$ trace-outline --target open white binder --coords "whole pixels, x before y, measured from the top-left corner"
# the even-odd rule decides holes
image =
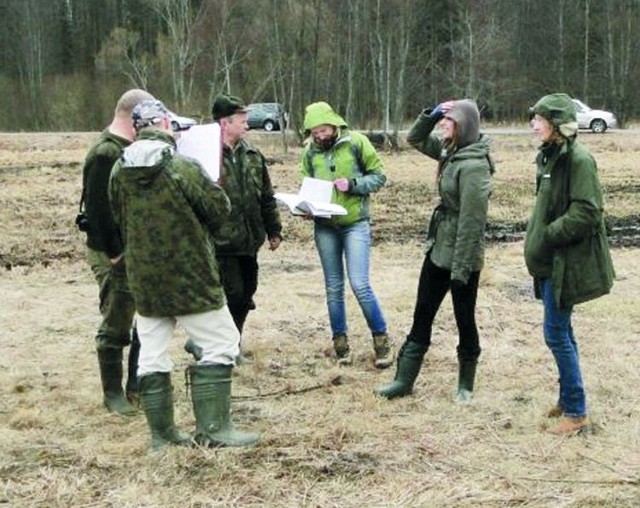
[[[305,177],[298,194],[282,193],[276,193],[274,196],[277,200],[287,205],[293,215],[306,215],[310,214],[316,217],[330,218],[333,215],[347,215],[347,210],[343,207],[331,202],[333,190],[333,182],[309,177]]]

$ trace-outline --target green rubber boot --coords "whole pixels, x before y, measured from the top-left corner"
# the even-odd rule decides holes
[[[461,404],[466,404],[470,402],[473,395],[475,376],[476,372],[477,360],[461,360],[459,363],[459,369],[458,388],[457,393],[454,399],[455,402]]]
[[[97,350],[103,393],[103,400],[104,404],[110,412],[116,413],[125,416],[134,416],[137,412],[136,408],[128,401],[122,388],[123,372],[123,354],[122,349],[107,348]]]
[[[157,450],[171,445],[188,446],[192,442],[188,434],[182,433],[174,424],[173,391],[170,374],[163,372],[155,372],[139,378],[139,390],[140,402],[145,414],[151,434],[151,450]]]
[[[228,365],[205,364],[188,366],[193,406],[196,422],[196,428],[195,441],[202,446],[211,447],[232,447],[251,446],[258,442],[260,436],[256,433],[246,433],[235,430],[232,423],[230,413],[231,385],[231,378],[232,366]]]
[[[402,397],[408,395],[412,392],[414,384],[422,365],[423,358],[429,347],[407,339],[401,348],[398,355],[397,362],[397,368],[394,380],[390,383],[376,388],[374,393],[389,398]]]

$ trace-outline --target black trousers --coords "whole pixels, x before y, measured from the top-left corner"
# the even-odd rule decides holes
[[[226,296],[229,309],[238,330],[241,334],[249,311],[254,308],[253,301],[253,297],[257,289],[258,283],[258,265],[256,256],[218,256],[217,258],[221,279]]]
[[[472,272],[466,285],[461,287],[451,286],[451,271],[437,267],[429,258],[428,253],[424,261],[420,276],[411,332],[407,339],[430,347],[431,342],[432,326],[436,315],[447,292],[451,289],[454,313],[459,334],[459,342],[457,348],[457,353],[459,361],[476,361],[481,351],[475,317],[475,312],[480,272]]]

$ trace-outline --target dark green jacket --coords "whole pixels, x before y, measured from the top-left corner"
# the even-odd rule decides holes
[[[87,246],[94,250],[105,252],[110,258],[114,258],[121,254],[123,249],[119,234],[113,219],[108,197],[108,189],[109,179],[113,166],[126,146],[130,145],[129,141],[105,130],[101,134],[98,140],[89,151],[86,157],[83,170],[83,192],[85,213],[89,222],[89,229],[87,233]]]
[[[530,274],[536,279],[551,278],[556,302],[566,307],[596,298],[609,292],[613,284],[614,272],[607,240],[603,212],[603,198],[594,158],[574,139],[560,144],[546,144],[541,147],[537,159],[537,193],[535,206],[528,225],[524,248],[525,261]]]
[[[233,150],[225,144],[223,151],[223,162],[221,170],[220,183],[231,203],[231,214],[214,238],[217,255],[242,255],[255,256],[267,237],[270,239],[281,235],[282,228],[279,213],[265,159],[262,153],[241,139]]]
[[[128,280],[138,312],[144,316],[178,316],[220,309],[226,303],[214,251],[210,238],[216,235],[229,213],[230,205],[224,191],[208,177],[198,163],[176,154],[172,135],[154,130],[143,130],[136,141],[125,150],[113,169],[109,187],[109,192],[113,213],[122,235]]]
[[[437,266],[451,271],[451,279],[467,284],[471,272],[479,271],[483,268],[485,247],[484,232],[487,220],[489,198],[493,188],[492,177],[494,167],[490,156],[489,139],[483,135],[475,142],[449,153],[444,150],[444,143],[441,138],[431,133],[436,123],[425,113],[421,113],[409,133],[407,139],[412,146],[440,163],[440,174],[438,189],[441,202],[434,211],[430,221],[426,248],[432,262]]]
[[[386,183],[386,177],[383,171],[383,164],[377,152],[367,137],[360,133],[341,128],[336,142],[329,150],[323,150],[312,141],[303,152],[301,173],[303,177],[308,176],[324,180],[332,181],[346,177],[349,181],[349,188],[347,192],[339,192],[333,189],[332,203],[343,206],[347,211],[347,215],[336,215],[329,219],[315,219],[319,222],[331,224],[335,226],[348,226],[362,220],[370,219],[370,194],[378,191]]]

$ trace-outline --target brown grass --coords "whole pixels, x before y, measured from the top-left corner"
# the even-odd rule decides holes
[[[357,359],[352,367],[338,368],[332,360],[321,273],[308,224],[285,216],[287,240],[277,252],[261,251],[261,284],[256,298],[258,307],[249,317],[245,337],[255,363],[235,370],[233,414],[238,427],[261,431],[264,441],[254,449],[232,450],[175,449],[149,457],[145,418],[122,419],[108,414],[102,407],[93,340],[98,321],[97,290],[83,258],[82,238],[72,227],[80,186],[80,162],[93,135],[0,136],[0,256],[6,269],[0,269],[0,502],[10,506],[543,506],[638,506],[640,502],[640,419],[638,358],[640,354],[640,284],[637,249],[616,249],[613,254],[619,279],[611,295],[577,307],[574,322],[594,425],[591,433],[571,438],[558,438],[539,432],[544,410],[555,402],[557,373],[541,336],[541,307],[533,298],[519,243],[489,246],[477,307],[483,351],[474,402],[465,408],[451,403],[456,381],[456,330],[448,297],[434,326],[434,341],[413,396],[391,402],[374,397],[371,388],[393,377],[393,371],[377,372],[372,366],[370,337],[354,299],[349,295],[350,334]],[[433,163],[410,151],[384,157],[390,184],[376,196],[372,280],[398,344],[408,331],[422,256],[421,235],[433,204]],[[492,220],[524,220],[532,200],[534,141],[527,136],[495,136],[496,190],[491,207]],[[608,193],[608,211],[616,217],[638,212],[635,159],[640,141],[622,133],[582,137],[597,157]],[[185,337],[179,332],[173,346],[177,421],[187,430],[193,430],[193,418],[182,374],[189,360],[181,350]],[[281,190],[295,190],[298,150],[285,156],[252,133],[269,154],[283,161],[273,167],[273,180]]]

